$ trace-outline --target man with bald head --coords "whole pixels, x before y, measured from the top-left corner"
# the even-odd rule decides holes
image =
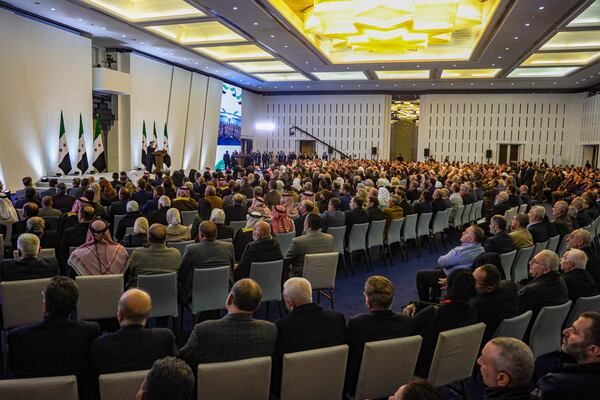
[[[283,256],[278,243],[271,235],[271,229],[268,223],[264,221],[258,221],[253,228],[253,241],[249,243],[246,247],[239,263],[234,271],[235,281],[249,277],[251,264],[253,262],[267,262],[271,261],[282,260]]]
[[[169,329],[161,328],[144,328],[152,307],[150,294],[138,289],[130,289],[123,294],[118,302],[117,317],[121,328],[116,332],[102,335],[93,342],[91,352],[92,371],[96,374],[102,374],[151,369],[155,360],[167,356],[176,356],[178,352],[173,333]]]

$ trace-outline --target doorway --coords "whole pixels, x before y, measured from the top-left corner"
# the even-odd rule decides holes
[[[511,162],[518,162],[519,158],[520,148],[523,145],[513,144],[499,144],[498,155],[498,164],[507,164]]]
[[[596,168],[598,164],[598,161],[599,145],[583,145],[583,152],[582,159],[584,166],[589,160],[589,162],[592,166],[592,168]]]
[[[316,153],[316,142],[313,140],[300,140],[298,141],[299,149],[298,155],[303,154],[307,154],[305,155],[311,156]]]

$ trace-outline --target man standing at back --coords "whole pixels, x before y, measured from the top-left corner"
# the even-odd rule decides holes
[[[298,276],[302,276],[305,254],[324,253],[333,252],[333,236],[329,234],[320,231],[321,225],[321,217],[317,214],[311,213],[306,216],[304,227],[306,234],[293,239],[292,244],[285,257],[287,264],[291,266],[289,275],[293,277]]]

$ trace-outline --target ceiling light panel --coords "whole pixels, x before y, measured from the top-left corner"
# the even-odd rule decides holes
[[[502,69],[446,69],[442,71],[441,78],[444,79],[486,79],[494,78]]]
[[[232,62],[227,64],[249,74],[250,73],[278,72],[283,72],[294,71],[294,69],[284,63],[280,61],[255,61],[253,62]]]
[[[383,80],[406,79],[428,79],[430,76],[430,70],[391,70],[387,71],[374,71],[378,79]]]
[[[566,65],[570,66],[581,65],[586,65],[597,60],[600,56],[600,51],[594,51],[592,52],[570,52],[548,53],[545,52],[541,53],[536,53],[529,57],[526,61],[521,64],[521,66],[529,66],[533,67],[546,66],[559,66]]]
[[[195,51],[214,59],[221,61],[259,60],[267,60],[275,58],[271,54],[267,52],[255,45],[231,45],[229,46],[220,46],[202,47],[194,48]]]
[[[309,81],[310,79],[299,73],[293,72],[295,73],[279,73],[257,74],[253,75],[262,81],[271,82],[276,82],[299,81]]]
[[[143,22],[170,19],[206,17],[206,14],[193,7],[183,0],[147,0],[143,1],[135,0],[82,0],[86,3],[98,9],[131,22]]]
[[[591,49],[600,48],[600,31],[592,30],[587,31],[570,31],[558,32],[556,35],[540,48],[540,50],[546,50],[550,51],[555,50],[560,50]]]
[[[314,72],[311,74],[320,80],[325,81],[338,81],[347,80],[351,81],[358,80],[368,80],[367,76],[361,71],[346,71],[342,72]]]
[[[595,27],[600,27],[600,0],[597,0],[576,18],[566,26],[570,28]]]
[[[535,78],[558,77],[563,77],[579,69],[578,67],[549,67],[545,68],[518,68],[512,71],[508,76],[508,78]]]
[[[186,45],[219,44],[230,43],[246,42],[246,39],[220,23],[216,21],[208,21],[206,22],[200,22],[180,24],[149,26],[146,28],[181,44]]]

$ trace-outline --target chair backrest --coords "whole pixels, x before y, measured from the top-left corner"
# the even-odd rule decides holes
[[[454,207],[451,211],[452,221],[451,225],[454,227],[457,227],[461,225],[462,221],[462,216],[464,212],[464,207],[462,204],[461,206]]]
[[[484,322],[472,325],[442,332],[439,335],[434,355],[431,364],[429,375],[427,380],[436,387],[443,386],[470,377],[478,354],[485,327]]]
[[[518,213],[526,213],[528,205],[529,204],[523,204],[521,205],[520,205],[518,209]]]
[[[395,392],[398,388],[412,379],[422,341],[422,336],[412,336],[410,337],[398,338],[365,343],[355,394],[355,400],[383,398]]]
[[[533,246],[518,249],[516,257],[512,269],[511,278],[513,282],[518,282],[524,279],[528,279],[528,262],[532,255],[534,250]]]
[[[367,249],[375,246],[383,246],[384,242],[384,233],[386,220],[376,220],[376,221],[372,221],[369,225],[367,236]]]
[[[246,223],[246,221],[244,220],[242,221],[231,221],[229,222],[229,226],[232,227],[233,231],[233,238],[236,235],[238,230],[245,227]]]
[[[41,321],[44,313],[42,303],[42,297],[40,293],[44,291],[51,278],[40,279],[0,282],[0,296],[2,300],[3,329],[7,330],[16,327]]]
[[[54,248],[50,248],[48,249],[41,249],[38,255],[38,258],[54,258],[56,257]]]
[[[460,225],[463,226],[469,224],[470,222],[471,209],[473,208],[473,204],[464,205],[464,208]]]
[[[564,325],[566,327],[570,327],[575,320],[584,312],[591,311],[600,311],[600,295],[588,297],[579,297],[570,311]]]
[[[512,266],[516,257],[517,253],[517,249],[507,253],[499,254],[500,259],[504,273],[505,277],[503,278],[508,280],[511,279],[511,274]]]
[[[224,242],[233,244],[233,238],[227,238],[223,239],[218,239],[219,242]]]
[[[149,316],[154,317],[172,316],[177,318],[178,314],[177,291],[177,272],[172,273],[149,275],[137,275],[137,287],[145,291],[151,296],[152,306]]]
[[[389,244],[401,242],[401,235],[402,229],[404,222],[404,217],[399,219],[395,219],[391,221],[388,227],[387,235],[386,240],[387,244]]]
[[[248,359],[226,362],[220,362],[205,364],[199,364],[197,370],[197,400],[231,399],[246,400],[269,400],[271,369],[271,357],[258,357]]]
[[[2,234],[0,234],[0,260],[3,260],[4,258],[4,235]]]
[[[271,301],[281,301],[281,281],[283,266],[283,260],[276,260],[278,261],[264,262],[252,262],[251,265],[249,277],[259,283],[263,291],[262,302]]]
[[[421,213],[418,219],[417,228],[417,236],[419,237],[424,236],[428,236],[429,234],[429,225],[431,221],[433,214],[434,213]]]
[[[120,221],[126,216],[124,215],[114,215],[114,220],[112,226],[112,227],[115,233],[118,228]]]
[[[181,255],[183,256],[187,245],[193,244],[196,242],[193,240],[187,240],[189,241],[173,242],[168,242],[166,243],[167,247],[170,247],[178,249]]]
[[[188,226],[193,224],[193,221],[196,215],[198,215],[198,212],[194,210],[190,211],[181,211],[181,221],[182,225],[184,225]]]
[[[560,242],[560,243],[556,252],[561,258],[568,249],[567,241],[565,235]]]
[[[570,300],[562,305],[542,307],[542,308],[533,324],[530,335],[529,345],[535,357],[536,358],[542,355],[561,350],[562,327],[572,303]]]
[[[369,223],[363,223],[361,224],[354,224],[351,229],[348,239],[348,244],[347,248],[349,252],[366,249],[366,239]]]
[[[229,291],[229,286],[230,266],[223,266],[223,267],[200,269],[195,269],[193,281],[192,303],[191,308],[193,314],[203,311],[210,310],[219,310],[225,308],[225,304]]]
[[[23,208],[17,208],[16,210],[20,221],[23,220],[24,212]]]
[[[469,218],[469,222],[475,221],[479,218],[476,217],[476,213],[479,208],[479,201],[478,201],[474,203],[473,203],[470,211]]]
[[[501,321],[498,327],[492,337],[510,337],[522,340],[528,327],[531,320],[532,314],[532,310],[525,312],[522,314],[512,318],[504,319]]]
[[[432,233],[434,234],[442,232],[448,227],[449,209],[447,209],[443,211],[438,211],[433,218],[432,227]]]
[[[124,279],[122,274],[115,274],[113,275],[101,275],[77,276],[76,281],[79,288],[79,297],[77,305],[77,313],[78,319],[91,320],[109,318],[116,318],[118,301],[123,293],[124,287]]]
[[[546,249],[548,245],[548,241],[543,241],[545,242],[539,242],[534,244],[534,248],[531,256],[530,259],[543,250],[545,250]]]
[[[504,217],[506,221],[508,226],[510,226],[512,219],[517,213],[518,208],[516,207],[514,207],[509,209],[505,212]]]
[[[328,227],[327,233],[333,235],[334,250],[340,254],[344,254],[344,241],[346,226],[341,226],[339,227]]]
[[[141,247],[124,247],[130,257],[131,257],[132,253],[137,249]]]
[[[416,237],[416,230],[418,214],[411,214],[404,217],[405,222],[404,222],[402,234],[402,238],[405,240],[411,239],[415,239]]]
[[[58,230],[58,224],[60,217],[61,216],[49,216],[47,217],[43,217],[43,218],[45,222],[45,229],[46,231],[51,230]]]
[[[281,251],[284,256],[286,255],[288,251],[292,244],[292,242],[296,235],[294,231],[290,232],[284,233],[275,233],[274,238],[278,243]]]
[[[134,234],[134,227],[127,227],[126,230],[126,232],[124,233],[129,234]]]
[[[553,251],[553,252],[557,252],[558,247],[560,239],[560,237],[559,235],[555,235],[557,236],[550,237],[547,243],[547,249]]]
[[[306,254],[305,256],[303,268],[303,277],[311,283],[312,289],[333,289],[335,286],[335,280],[339,255],[336,251],[329,253],[324,253]]]
[[[46,400],[50,399],[71,400],[78,400],[78,393],[76,377],[73,375],[68,376],[49,377],[39,378],[0,380],[0,398],[4,400]]]
[[[99,383],[100,395],[100,400],[132,400],[136,398],[137,393],[149,370],[143,370],[141,371],[134,371],[118,373],[106,374],[100,375],[98,379]]]
[[[338,399],[342,398],[348,349],[347,345],[336,346],[286,354],[283,357],[282,383],[280,400],[331,399]]]

